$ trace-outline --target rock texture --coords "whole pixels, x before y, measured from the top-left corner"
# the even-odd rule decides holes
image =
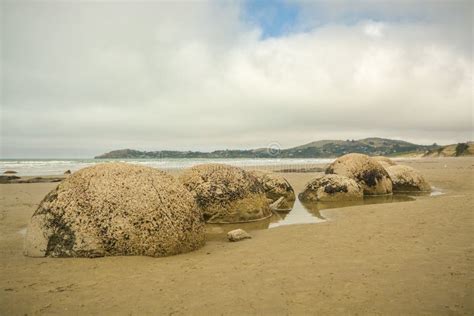
[[[232,242],[240,241],[246,239],[248,239],[252,238],[245,230],[241,229],[234,229],[236,230],[229,231],[227,234],[228,240]]]
[[[383,156],[373,156],[375,157],[370,157],[380,163],[384,168],[388,168],[387,167],[396,165],[396,163],[394,161],[387,157]]]
[[[171,176],[156,169],[122,163],[100,164],[77,171],[61,183],[45,197],[32,217],[27,232],[25,250],[25,254],[31,256],[74,257],[87,257],[121,255],[167,256],[190,251],[201,247],[205,241],[204,219],[191,194],[177,181]]]
[[[193,167],[187,170],[180,176],[180,180],[189,191],[193,194],[198,205],[202,211],[206,222],[213,223],[231,223],[252,221],[263,219],[269,217],[272,213],[262,185],[255,176],[247,172],[240,168],[221,164],[204,164]]]
[[[363,188],[354,180],[344,176],[332,174],[321,175],[310,181],[306,186],[303,192],[299,194],[300,201],[311,202],[315,202],[350,201],[363,199]]]
[[[359,183],[363,189],[365,195],[375,195],[388,194],[392,193],[392,183],[388,173],[380,163],[366,155],[353,153],[342,156],[338,158],[332,163],[330,164],[326,170],[326,174],[336,174],[348,177],[353,179]]]
[[[415,169],[408,166],[402,165],[397,165],[386,168],[392,180],[394,192],[411,192],[416,191],[423,192],[427,192],[431,191],[431,186],[420,173]]]
[[[273,203],[282,198],[284,199],[278,203],[278,207],[276,210],[280,209],[285,211],[289,211],[293,207],[295,200],[295,194],[293,189],[289,182],[285,178],[278,174],[269,171],[259,170],[254,170],[249,172],[255,176],[262,185],[264,189],[266,197],[270,200],[270,203]]]

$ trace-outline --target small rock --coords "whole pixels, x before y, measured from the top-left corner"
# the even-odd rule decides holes
[[[71,174],[71,170],[68,170],[63,173],[66,175],[67,175]]]
[[[242,229],[234,229],[236,230],[229,231],[227,234],[228,240],[232,242],[253,238],[247,232]]]
[[[12,170],[8,170],[3,173],[5,174],[17,174],[17,172]]]

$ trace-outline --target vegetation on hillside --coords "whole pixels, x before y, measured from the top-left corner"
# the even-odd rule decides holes
[[[188,151],[170,151],[166,150],[158,151],[141,151],[129,149],[116,150],[96,157],[98,159],[112,159],[116,158],[129,159],[148,159],[171,158],[326,158],[337,157],[349,153],[361,153],[369,155],[382,155],[387,156],[402,155],[406,153],[418,153],[419,156],[429,151],[436,150],[439,146],[435,144],[427,146],[410,143],[405,141],[380,138],[366,138],[358,140],[322,140],[291,148],[278,150],[265,148],[245,150],[218,150],[210,152]]]
[[[461,143],[444,146],[434,149],[429,151],[422,156],[426,157],[451,157],[470,156],[474,155],[474,143],[470,142]]]

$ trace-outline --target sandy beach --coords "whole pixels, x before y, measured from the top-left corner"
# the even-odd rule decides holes
[[[31,258],[23,256],[23,238],[28,221],[42,199],[57,183],[0,184],[0,315],[69,314],[100,314],[141,315],[145,314],[190,315],[220,315],[355,314],[408,315],[438,314],[443,315],[472,315],[474,311],[474,220],[473,216],[474,158],[410,159],[402,162],[421,171],[431,184],[442,191],[442,195],[417,197],[415,201],[338,208],[321,211],[328,221],[315,224],[292,225],[251,232],[253,239],[232,244],[224,240],[210,240],[203,248],[190,253],[164,258],[138,257],[111,257],[88,259]],[[315,173],[283,173],[298,194]]]

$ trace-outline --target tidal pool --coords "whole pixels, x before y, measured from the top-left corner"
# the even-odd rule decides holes
[[[303,203],[297,198],[290,212],[278,212],[269,218],[254,222],[233,224],[206,224],[206,231],[208,240],[220,240],[225,236],[228,231],[239,228],[249,231],[264,229],[269,229],[281,226],[296,224],[319,223],[328,221],[321,213],[322,210],[347,207],[352,206],[400,202],[415,201],[414,196],[433,196],[441,194],[439,189],[430,193],[418,194],[411,193],[403,194],[398,194],[379,196],[365,196],[363,200],[356,201],[330,202]]]

